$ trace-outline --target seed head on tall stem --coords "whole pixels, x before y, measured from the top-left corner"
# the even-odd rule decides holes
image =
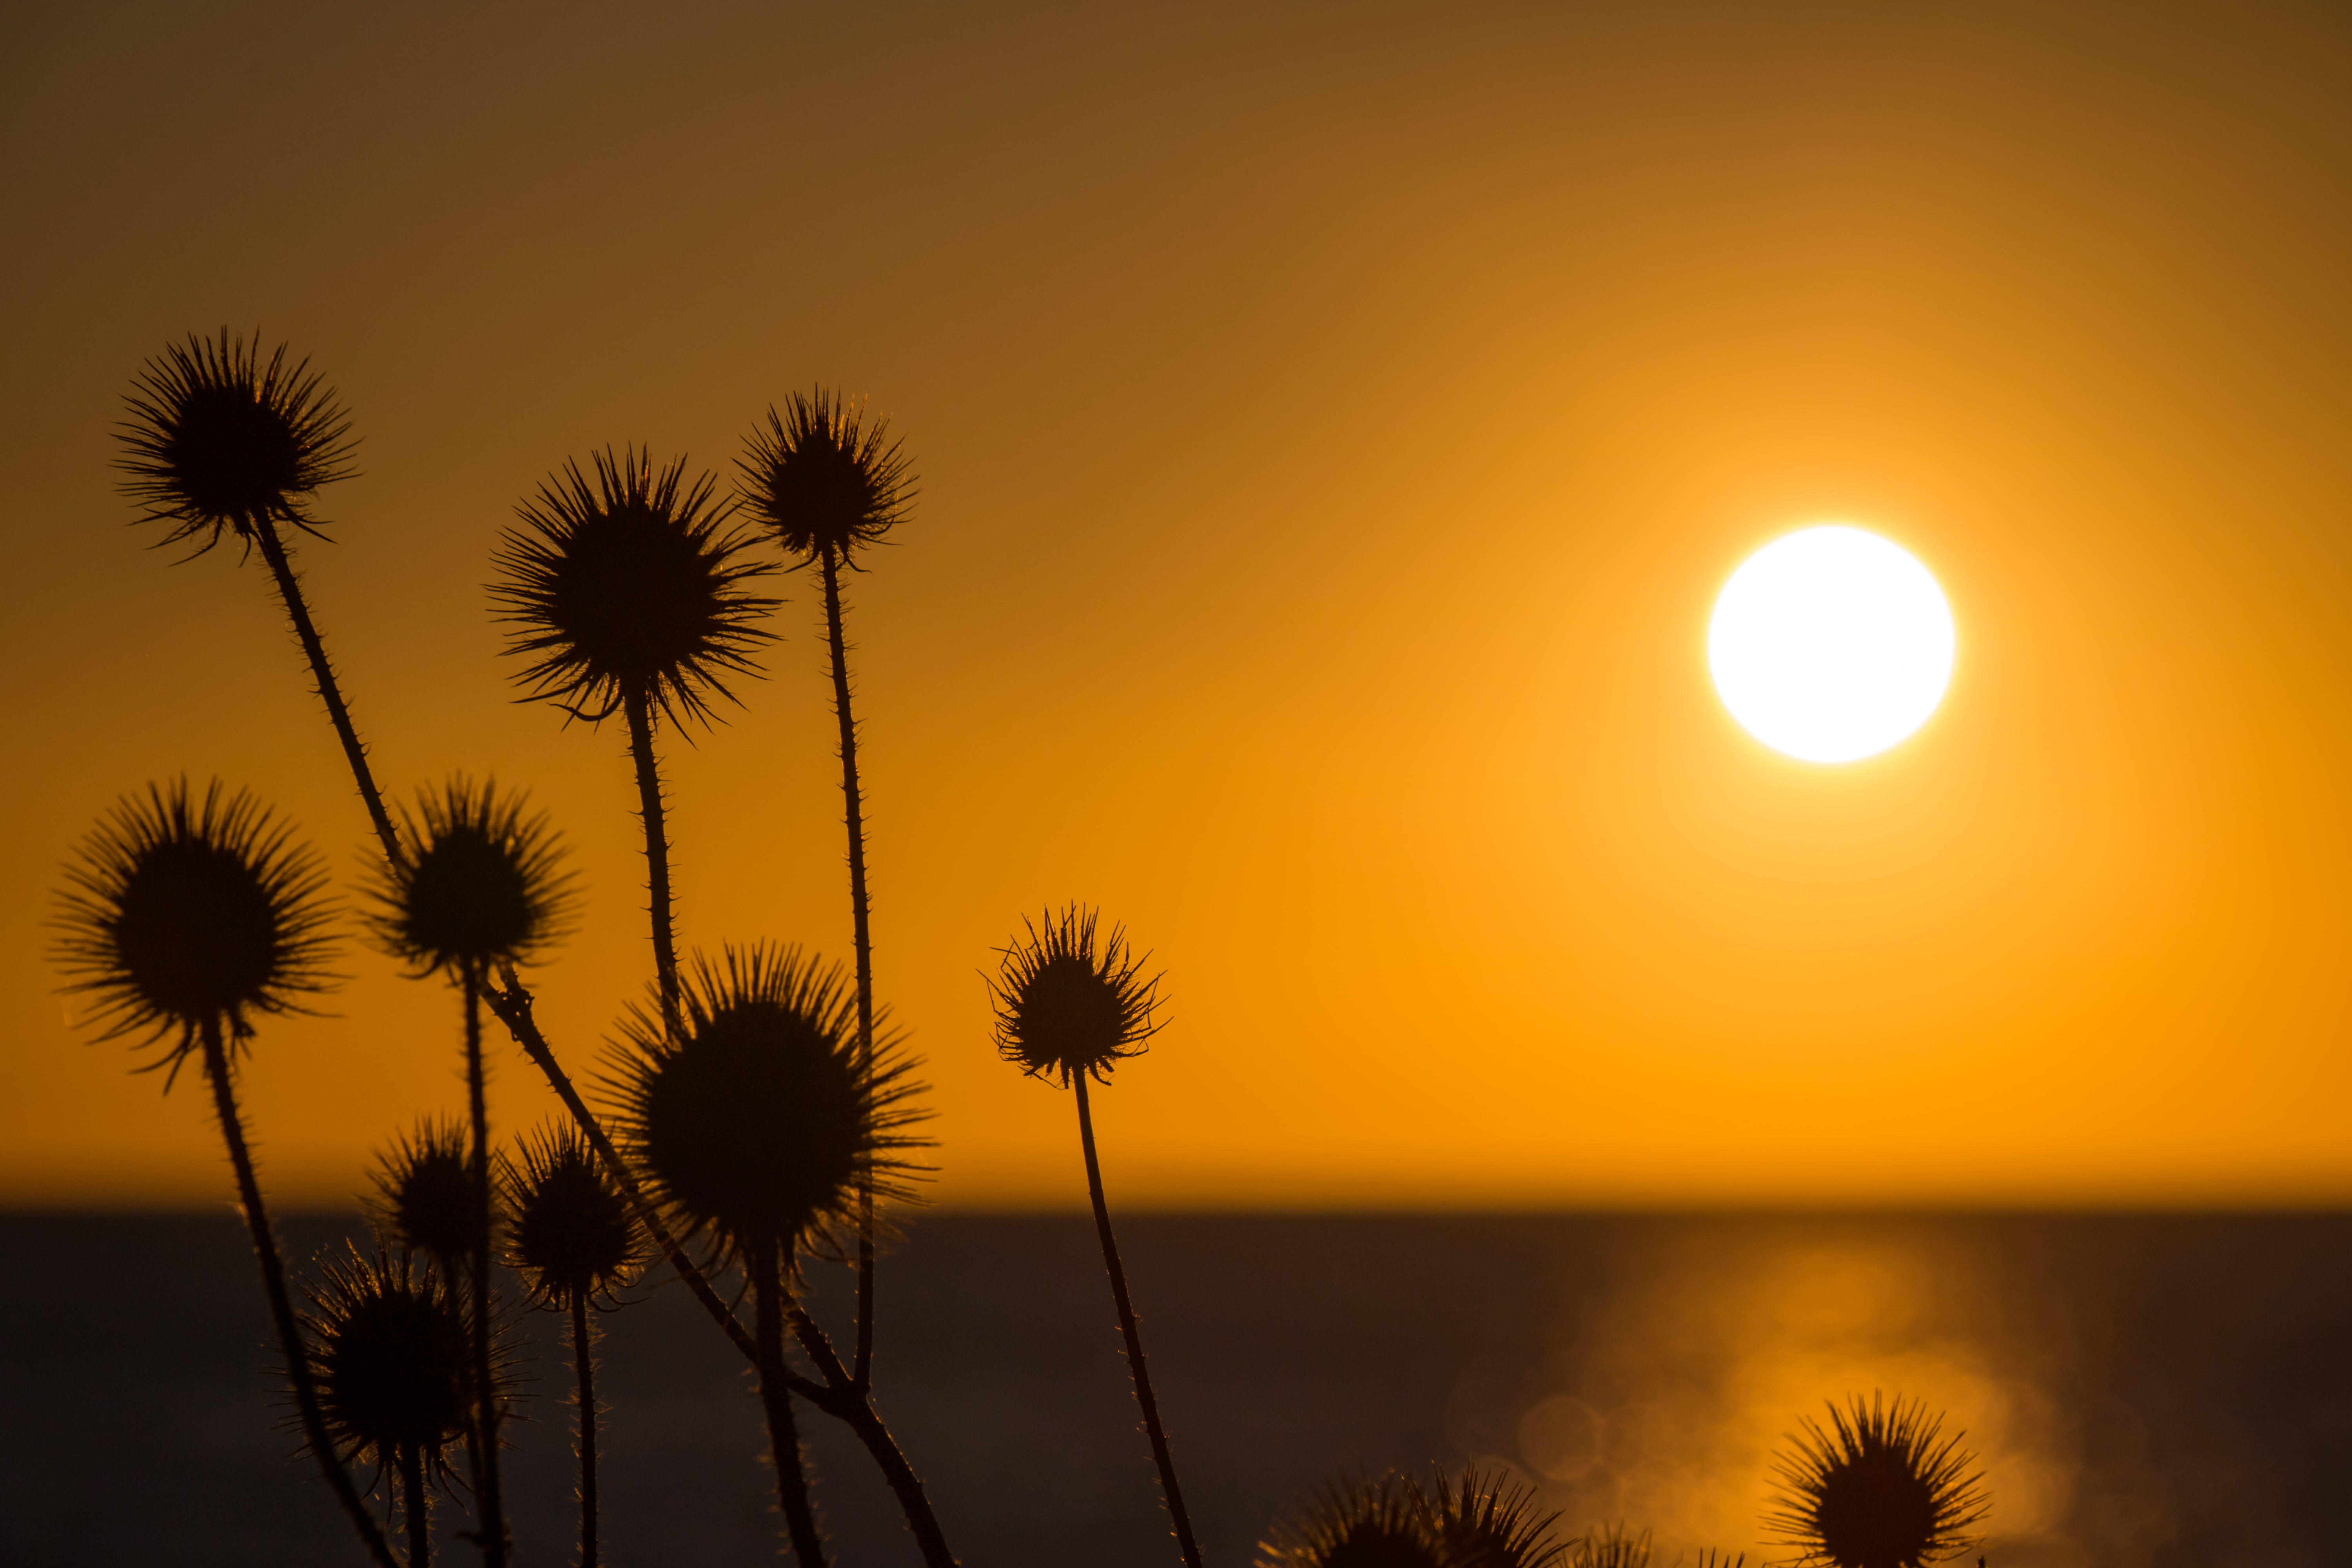
[[[394,1568],[393,1553],[330,1443],[275,1232],[265,1205],[236,1092],[235,1060],[253,1037],[257,1017],[303,1011],[308,998],[329,986],[332,910],[322,898],[326,879],[317,858],[251,796],[213,784],[197,798],[184,780],[122,800],[84,842],[61,901],[55,956],[73,993],[91,996],[101,1039],[138,1034],[167,1049],[150,1068],[169,1068],[171,1079],[192,1053],[200,1055],[307,1442],[353,1528],[381,1568]]]
[[[819,387],[808,395],[792,394],[782,410],[771,406],[764,428],[755,430],[740,462],[741,500],[750,514],[799,566],[816,564],[822,580],[845,799],[859,1049],[871,1056],[875,1010],[863,797],[840,580],[842,569],[862,570],[856,556],[908,518],[916,491],[903,443],[888,438],[887,420],[866,421],[863,405]],[[861,1194],[854,1383],[862,1387],[869,1383],[874,1335],[874,1193]]]
[[[367,1205],[378,1233],[404,1254],[421,1253],[437,1264],[446,1276],[455,1279],[488,1240],[483,1227],[488,1206],[476,1183],[467,1127],[452,1120],[428,1119],[420,1121],[412,1134],[400,1139],[381,1157],[373,1178],[376,1194]]]
[[[1917,1568],[1958,1555],[1970,1547],[1969,1531],[1987,1512],[1989,1502],[1961,1434],[1943,1435],[1941,1419],[1918,1400],[1874,1396],[1828,1406],[1829,1426],[1807,1418],[1774,1464],[1778,1494],[1768,1523],[1808,1568]]]

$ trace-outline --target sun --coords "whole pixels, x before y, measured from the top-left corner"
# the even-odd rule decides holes
[[[1925,566],[1900,547],[1864,530],[1843,524],[1822,524],[1784,536],[1759,550],[1734,572],[1717,599],[1708,634],[1708,663],[1717,692],[1736,721],[1763,744],[1793,758],[1823,764],[1853,762],[1883,752],[1915,732],[1937,710],[1949,684],[1957,639],[1946,595]]]

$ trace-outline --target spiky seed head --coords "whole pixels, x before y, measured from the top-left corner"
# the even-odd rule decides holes
[[[289,364],[284,343],[262,362],[257,344],[223,329],[216,341],[194,334],[147,362],[127,398],[130,416],[117,430],[128,451],[118,466],[128,474],[124,489],[145,510],[142,520],[170,524],[163,543],[200,537],[198,554],[215,545],[225,530],[247,538],[263,519],[281,520],[317,534],[306,504],[320,487],[350,476],[350,420],[306,359]]]
[[[1456,1478],[1437,1472],[1430,1510],[1433,1528],[1448,1568],[1548,1568],[1562,1560],[1568,1550],[1551,1532],[1559,1514],[1537,1512],[1535,1489],[1498,1469],[1483,1471],[1470,1465]]]
[[[724,680],[730,674],[758,674],[751,652],[774,635],[754,624],[779,601],[743,591],[742,584],[772,570],[768,564],[741,559],[750,538],[729,524],[733,506],[715,500],[715,482],[708,474],[686,485],[683,458],[656,472],[647,452],[607,449],[593,455],[593,481],[571,461],[517,510],[526,527],[506,531],[495,560],[503,575],[490,589],[501,619],[514,626],[506,653],[532,660],[521,674],[530,699],[551,700],[576,717],[598,721],[634,698],[672,721],[710,718],[709,697],[733,698]]]
[[[331,908],[323,898],[327,879],[316,856],[246,791],[228,795],[215,780],[196,798],[184,778],[121,800],[84,840],[61,897],[54,958],[69,979],[67,992],[92,994],[105,1038],[144,1031],[150,1039],[178,1035],[166,1061],[177,1062],[205,1026],[219,1027],[233,1043],[250,1036],[252,1016],[301,1011],[300,998],[328,989]]]
[[[1570,1568],[1649,1568],[1653,1554],[1652,1537],[1648,1531],[1632,1534],[1622,1523],[1604,1527],[1575,1542],[1570,1557]]]
[[[856,552],[877,542],[908,516],[916,493],[904,442],[887,439],[887,420],[877,417],[868,425],[864,403],[818,386],[809,394],[791,394],[781,409],[771,406],[764,427],[754,429],[740,464],[741,498],[751,516],[802,563],[826,560],[854,565]]]
[[[305,1316],[310,1355],[321,1412],[340,1461],[367,1458],[389,1467],[403,1450],[415,1449],[436,1472],[448,1447],[465,1431],[468,1405],[470,1342],[464,1310],[440,1272],[430,1266],[352,1252],[321,1260],[320,1283],[305,1288],[311,1305]]]
[[[869,1177],[883,1198],[908,1197],[907,1152],[925,1143],[904,1131],[923,1115],[907,1104],[922,1088],[908,1078],[912,1065],[886,1039],[862,1062],[856,1034],[855,991],[839,969],[803,956],[798,948],[727,948],[716,964],[698,953],[684,976],[682,1032],[673,1040],[654,1013],[635,1009],[625,1025],[622,1055],[609,1079],[632,1165],[643,1173],[649,1195],[675,1214],[687,1233],[709,1239],[739,1261],[766,1244],[788,1259],[802,1248],[831,1253],[841,1225],[854,1224],[861,1184]]]
[[[483,1194],[473,1171],[468,1136],[463,1125],[454,1121],[427,1119],[384,1153],[374,1174],[376,1194],[369,1208],[383,1236],[404,1251],[421,1252],[452,1272],[487,1241]]]
[[[646,1258],[645,1240],[629,1202],[580,1132],[571,1127],[551,1127],[523,1138],[505,1172],[509,1221],[506,1256],[537,1298],[549,1306],[567,1307],[600,1295],[608,1297],[634,1276]]]
[[[1391,1472],[1376,1476],[1340,1478],[1300,1511],[1277,1522],[1267,1540],[1259,1544],[1256,1568],[1450,1568],[1436,1532],[1433,1504],[1420,1486],[1409,1478]]]
[[[1052,1079],[1066,1088],[1076,1074],[1089,1073],[1105,1083],[1117,1060],[1141,1054],[1143,1043],[1162,1026],[1153,1020],[1160,976],[1142,973],[1149,955],[1133,953],[1119,925],[1098,939],[1098,912],[1073,902],[1059,912],[1046,911],[1039,922],[1024,920],[1024,935],[1002,952],[1000,973],[989,982],[995,1008],[995,1037],[1002,1056],[1033,1076]]]
[[[1873,1394],[1867,1403],[1853,1395],[1843,1408],[1832,1402],[1827,1427],[1808,1417],[1776,1460],[1774,1509],[1767,1520],[1780,1542],[1799,1550],[1798,1563],[1819,1568],[1916,1568],[1956,1555],[1969,1546],[1969,1530],[1984,1517],[1989,1505],[1973,1457],[1960,1446],[1964,1434],[1943,1435],[1941,1416],[1929,1412],[1923,1402]]]
[[[563,848],[542,815],[529,811],[526,796],[458,775],[437,789],[420,790],[415,813],[401,812],[398,858],[374,867],[373,930],[386,950],[415,965],[421,974],[505,962],[527,963],[562,934],[572,902],[570,879],[559,868]]]

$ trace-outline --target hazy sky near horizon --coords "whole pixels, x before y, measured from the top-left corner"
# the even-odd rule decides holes
[[[95,5],[0,13],[0,462],[9,475],[0,951],[0,1202],[218,1203],[228,1188],[204,1102],[72,1028],[43,931],[69,848],[119,795],[179,773],[253,786],[354,880],[367,827],[259,562],[151,552],[110,468],[123,389],[165,342],[226,324],[309,353],[355,416],[362,474],[321,496],[334,539],[299,556],[382,776],[400,794],[463,768],[530,789],[572,842],[586,918],[538,982],[557,1046],[583,1075],[650,972],[625,737],[519,704],[483,589],[515,503],[563,460],[625,441],[724,471],[770,402],[818,381],[868,396],[907,438],[922,479],[919,514],[854,588],[882,996],[929,1065],[942,1202],[1058,1205],[1080,1194],[1068,1100],[994,1058],[982,975],[1025,913],[1076,898],[1125,922],[1167,975],[1169,1027],[1097,1101],[1114,1198],[1171,1205],[1904,1202],[2312,1203],[2351,1199],[2352,770],[2352,17],[2327,6],[1710,5]],[[1705,675],[1706,613],[1738,560],[1776,533],[1830,518],[1874,527],[1920,556],[1954,604],[1960,662],[1940,714],[1880,759],[1825,769],[1769,753],[1726,718]],[[763,679],[709,733],[670,742],[681,932],[694,946],[772,936],[846,956],[839,800],[813,584],[790,578]],[[340,1202],[391,1133],[461,1105],[455,999],[354,942],[330,1016],[265,1027],[246,1076],[266,1182],[291,1202]],[[494,1110],[510,1129],[553,1104],[501,1039]]]

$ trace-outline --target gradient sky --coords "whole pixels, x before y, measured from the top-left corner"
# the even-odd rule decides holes
[[[929,1065],[944,1202],[1061,1205],[1080,1194],[1068,1100],[995,1060],[981,973],[1026,911],[1079,898],[1125,921],[1167,974],[1171,1026],[1097,1102],[1114,1198],[1170,1205],[1907,1202],[2320,1203],[2352,1199],[2352,16],[2319,5],[1004,5],[288,4],[15,5],[0,16],[0,464],[7,474],[7,769],[0,777],[0,1202],[218,1203],[228,1186],[203,1103],[70,1027],[43,930],[69,847],[118,795],[182,771],[250,785],[290,814],[342,874],[364,864],[366,825],[259,563],[150,552],[110,468],[122,390],[167,340],[228,323],[310,353],[356,416],[363,474],[321,498],[336,540],[299,557],[381,773],[400,794],[462,767],[529,787],[569,835],[590,900],[580,936],[541,973],[542,1019],[581,1071],[649,973],[625,737],[518,704],[482,588],[514,503],[563,459],[625,440],[723,469],[769,402],[818,380],[871,396],[918,458],[919,514],[855,589],[882,994]],[[1710,693],[1703,635],[1714,591],[1751,548],[1828,518],[1871,525],[1917,553],[1952,597],[1961,656],[1945,710],[1896,751],[1844,769],[1790,763],[1743,736]],[[812,585],[793,579],[767,679],[672,763],[682,935],[848,948],[837,786]],[[455,999],[355,945],[331,1017],[267,1027],[246,1079],[267,1183],[290,1201],[341,1202],[392,1131],[461,1104]],[[502,1040],[494,1111],[510,1128],[552,1106]]]

